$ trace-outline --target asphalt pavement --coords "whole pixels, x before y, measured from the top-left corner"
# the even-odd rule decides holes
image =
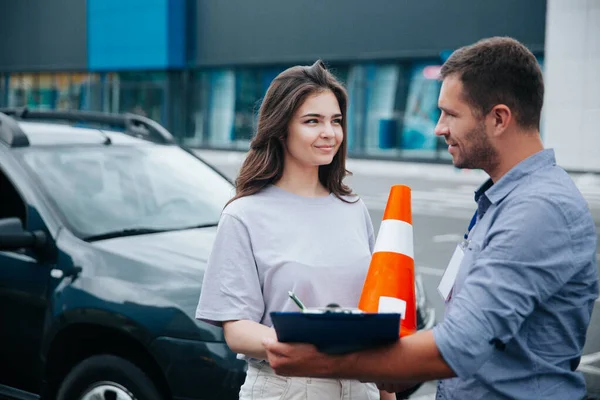
[[[462,171],[447,165],[436,165],[421,163],[411,163],[350,159],[347,166],[353,174],[346,181],[356,193],[362,197],[369,210],[376,233],[382,219],[390,188],[393,184],[404,184],[411,187],[412,199],[415,259],[416,271],[422,276],[429,303],[435,308],[438,322],[443,318],[444,304],[436,288],[458,241],[461,239],[475,210],[474,191],[488,176],[481,171]],[[585,373],[589,393],[600,397],[600,300],[597,299],[580,368]],[[571,174],[590,206],[600,234],[600,175],[588,174]],[[234,178],[245,154],[238,152],[226,152],[199,150],[199,155],[229,176]],[[432,381],[424,385],[411,399],[422,400],[434,399],[435,385]]]

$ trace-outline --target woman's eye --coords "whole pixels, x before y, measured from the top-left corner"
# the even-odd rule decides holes
[[[336,119],[332,121],[334,124],[338,124],[338,125],[342,123],[342,119]]]
[[[312,119],[305,121],[305,123],[315,123],[319,122],[315,119]]]

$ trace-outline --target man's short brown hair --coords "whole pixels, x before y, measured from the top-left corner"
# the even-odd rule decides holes
[[[526,47],[516,40],[508,37],[492,37],[458,49],[448,59],[441,68],[441,79],[454,75],[458,76],[462,80],[466,100],[480,115],[486,115],[496,104],[504,104],[510,108],[518,124],[526,128],[539,128],[544,92],[544,85],[541,69],[534,55]]]

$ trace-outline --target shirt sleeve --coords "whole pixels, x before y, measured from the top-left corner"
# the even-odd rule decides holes
[[[576,272],[573,260],[569,224],[558,206],[547,199],[529,199],[511,204],[492,225],[479,254],[474,254],[475,259],[462,287],[452,302],[445,320],[433,329],[436,344],[442,356],[455,373],[463,379],[472,375],[491,357],[498,342],[505,344],[515,336],[525,320],[536,307],[558,291]]]
[[[238,320],[249,320],[260,322],[263,316],[265,307],[257,268],[254,257],[249,233],[246,226],[235,216],[223,213],[219,222],[215,241],[209,258],[202,285],[200,297],[196,312],[196,318],[221,327],[223,321]]]

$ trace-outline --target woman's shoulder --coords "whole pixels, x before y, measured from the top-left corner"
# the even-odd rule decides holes
[[[364,200],[360,194],[355,194],[347,197],[346,200],[352,202],[349,204],[352,204],[355,208],[357,212],[360,212],[368,216],[370,215],[368,207]]]
[[[223,213],[238,217],[244,214],[245,212],[254,207],[257,202],[256,199],[257,195],[250,195],[236,198],[227,204],[223,210]]]
[[[346,195],[342,195],[336,196],[339,202],[347,205],[350,206],[358,208],[366,208],[366,206],[361,196],[357,194],[353,193],[352,194]]]
[[[365,216],[370,218],[368,208],[363,200],[360,195],[356,194],[346,195],[335,196],[336,200],[337,206],[347,210],[347,212],[351,212],[352,214]]]
[[[240,218],[246,214],[256,212],[265,207],[265,202],[270,196],[271,198],[268,187],[260,190],[256,193],[236,198],[232,201],[223,209],[223,213],[231,215]]]

